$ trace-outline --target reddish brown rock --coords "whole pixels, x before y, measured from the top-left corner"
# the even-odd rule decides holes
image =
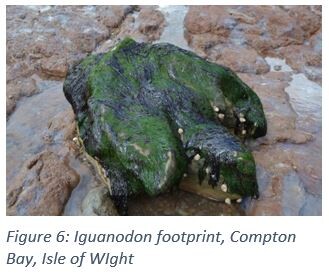
[[[207,53],[207,47],[218,44],[241,45],[247,45],[253,48],[259,53],[265,55],[270,53],[277,48],[294,44],[301,44],[321,27],[321,12],[316,11],[316,7],[306,6],[286,8],[285,9],[279,6],[191,6],[185,19],[186,35],[189,45],[201,54]],[[310,24],[306,23],[309,21],[313,22]]]
[[[75,122],[73,113],[66,103],[60,103],[61,101],[66,102],[64,96],[60,94],[56,94],[56,89],[52,88],[50,90],[31,97],[18,107],[7,123],[7,214],[12,215],[61,215],[73,189],[79,182],[79,175],[71,166],[79,152],[79,148],[72,140],[76,132]],[[59,84],[59,90],[63,87]]]
[[[256,91],[261,98],[268,123],[268,131],[265,137],[258,139],[255,143],[251,143],[257,167],[258,181],[260,188],[260,200],[254,200],[247,204],[246,211],[248,215],[319,215],[321,211],[321,133],[319,129],[321,122],[318,117],[318,107],[313,104],[318,96],[314,96],[314,100],[307,100],[301,96],[299,100],[292,100],[287,89],[292,86],[292,78],[302,74],[297,75],[290,72],[270,72],[264,75],[238,74],[242,79]],[[305,107],[305,114],[301,115],[295,109],[295,101]],[[311,129],[309,123],[313,124]],[[304,90],[309,91],[310,87]],[[308,121],[305,120],[306,114]]]
[[[160,11],[150,8],[142,8],[137,18],[138,23],[139,21],[138,28],[139,32],[140,32],[146,36],[147,36],[149,41],[153,41],[159,39],[164,26],[165,20],[163,15]]]
[[[21,98],[23,96],[30,96],[35,94],[39,92],[39,89],[34,78],[23,78],[21,79],[13,80],[6,85],[6,109],[7,117],[15,108],[17,100]]]
[[[234,7],[226,6],[191,6],[187,15],[185,19],[185,25],[189,33],[196,34],[212,33],[221,37],[227,38],[231,32],[237,24],[237,22],[234,16],[233,17],[231,11]]]
[[[278,72],[270,72],[267,74],[262,76],[246,74],[240,74],[241,79],[245,82],[258,94],[261,99],[264,109],[268,124],[268,128],[267,135],[259,140],[261,143],[272,144],[283,142],[297,144],[302,144],[310,141],[314,138],[310,133],[297,129],[296,124],[297,116],[295,112],[291,107],[288,94],[285,92],[285,88],[289,85],[290,77],[290,73]]]
[[[68,70],[68,64],[65,58],[61,58],[57,56],[53,56],[49,58],[45,58],[41,59],[40,66],[41,73],[47,77],[60,78],[65,78]]]
[[[299,72],[303,73],[311,80],[321,83],[322,79],[322,43],[321,45],[322,37],[321,30],[320,30],[315,34],[307,41],[302,45],[292,45],[285,47],[280,48],[276,51],[278,56],[285,58],[287,63],[295,70]]]
[[[165,24],[165,20],[163,14],[154,6],[140,6],[138,12],[134,15],[128,15],[122,23],[120,28],[120,32],[117,34],[116,38],[120,40],[127,36],[131,37],[137,41],[144,42],[152,42],[159,39],[162,32]],[[116,42],[111,42],[112,47]]]
[[[215,60],[218,64],[222,64],[228,67],[237,72],[247,73],[260,74],[267,73],[270,69],[270,68],[264,59],[260,56],[257,53],[254,49],[246,47],[232,47],[228,46],[223,48],[220,44],[218,47],[213,48],[212,52],[216,56],[213,59],[210,53],[210,59]]]
[[[67,71],[68,65],[94,50],[98,44],[108,38],[113,30],[119,26],[125,18],[134,9],[130,6],[7,6],[6,10],[7,42],[7,51],[6,55],[7,69],[7,83],[18,79],[27,78],[36,73],[50,79],[61,79],[65,77]],[[22,95],[7,101],[7,113],[10,113],[15,107],[16,102]]]
[[[297,21],[304,32],[305,34],[304,36],[307,38],[314,34],[316,32],[321,28],[322,12],[322,6],[308,6],[300,5],[298,6],[284,6],[284,10],[288,11],[289,16],[293,18]]]
[[[10,188],[7,193],[7,214],[24,215],[59,215],[61,214],[73,188],[79,183],[79,176],[66,162],[62,160],[54,153],[45,151],[25,164],[21,173],[17,178],[15,183]]]
[[[7,215],[106,215],[115,214],[113,205],[106,192],[107,185],[99,179],[95,168],[86,158],[83,152],[83,148],[77,138],[75,115],[66,100],[62,91],[62,83],[38,81],[45,87],[50,87],[37,95],[32,96],[19,105],[7,122],[7,171]],[[101,192],[91,191],[95,188],[102,188]]]
[[[104,25],[110,28],[118,28],[127,15],[128,14],[132,12],[134,8],[131,6],[96,6],[95,11],[95,13]]]

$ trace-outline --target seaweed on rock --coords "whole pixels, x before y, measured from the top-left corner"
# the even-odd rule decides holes
[[[255,162],[252,155],[241,141],[248,137],[256,138],[266,134],[266,121],[261,103],[257,95],[228,68],[207,61],[190,52],[169,44],[154,44],[138,43],[127,37],[106,54],[91,55],[70,70],[64,83],[64,92],[76,115],[80,136],[88,153],[93,156],[99,158],[110,180],[110,189],[111,195],[119,211],[124,215],[127,210],[127,200],[130,195],[145,192],[152,196],[160,194],[179,184],[191,161],[197,161],[199,165],[199,175],[200,183],[209,174],[209,185],[225,184],[225,191],[243,196],[258,196]]]

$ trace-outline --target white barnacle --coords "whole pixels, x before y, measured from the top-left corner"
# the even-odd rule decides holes
[[[230,198],[226,198],[225,201],[226,204],[231,205],[231,199]]]
[[[237,203],[241,203],[242,202],[242,198],[240,198],[236,200]]]
[[[196,154],[193,159],[197,161],[200,160],[201,156],[198,154]]]
[[[241,131],[242,135],[244,135],[248,132],[244,129]]]
[[[213,108],[215,112],[219,112],[219,108],[216,106],[213,107]]]
[[[223,113],[219,113],[218,116],[219,119],[222,120],[226,117],[225,116]]]
[[[182,130],[184,129],[180,128],[179,127],[178,132],[181,136],[182,135],[184,131]]]
[[[246,119],[244,117],[240,117],[239,119],[241,123],[242,123],[246,122]]]
[[[221,190],[224,192],[227,192],[228,188],[226,184],[222,184],[221,186]]]

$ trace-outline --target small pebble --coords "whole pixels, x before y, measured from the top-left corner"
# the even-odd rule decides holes
[[[242,202],[242,198],[240,198],[236,200],[237,203],[241,203]]]
[[[214,110],[215,112],[219,112],[219,108],[216,106],[214,106]]]
[[[275,71],[280,71],[282,68],[282,66],[280,65],[275,65],[274,68]]]
[[[222,184],[221,187],[221,189],[223,192],[227,192],[228,189],[226,184]]]
[[[201,156],[198,154],[197,153],[194,157],[194,160],[198,161],[199,159],[200,161]]]
[[[231,199],[230,198],[226,198],[225,201],[226,204],[231,205]]]
[[[242,132],[242,135],[245,135],[246,134],[246,130],[242,130],[241,134]]]
[[[219,119],[222,120],[225,118],[225,115],[221,113],[219,113],[218,116]]]
[[[246,122],[246,119],[244,117],[240,117],[239,119],[241,123],[242,123]]]

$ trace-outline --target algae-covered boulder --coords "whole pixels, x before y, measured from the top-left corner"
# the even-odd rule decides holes
[[[110,193],[120,212],[126,213],[127,198],[131,195],[144,192],[152,196],[160,194],[179,184],[191,161],[198,162],[200,183],[207,177],[209,184],[222,186],[223,191],[239,194],[241,197],[258,195],[254,157],[240,141],[248,137],[255,138],[266,134],[266,121],[260,100],[254,92],[229,69],[207,61],[190,52],[169,44],[152,44],[138,43],[128,37],[107,53],[89,56],[70,70],[64,84],[64,92],[76,115],[80,136],[88,153],[98,158],[110,180]]]

